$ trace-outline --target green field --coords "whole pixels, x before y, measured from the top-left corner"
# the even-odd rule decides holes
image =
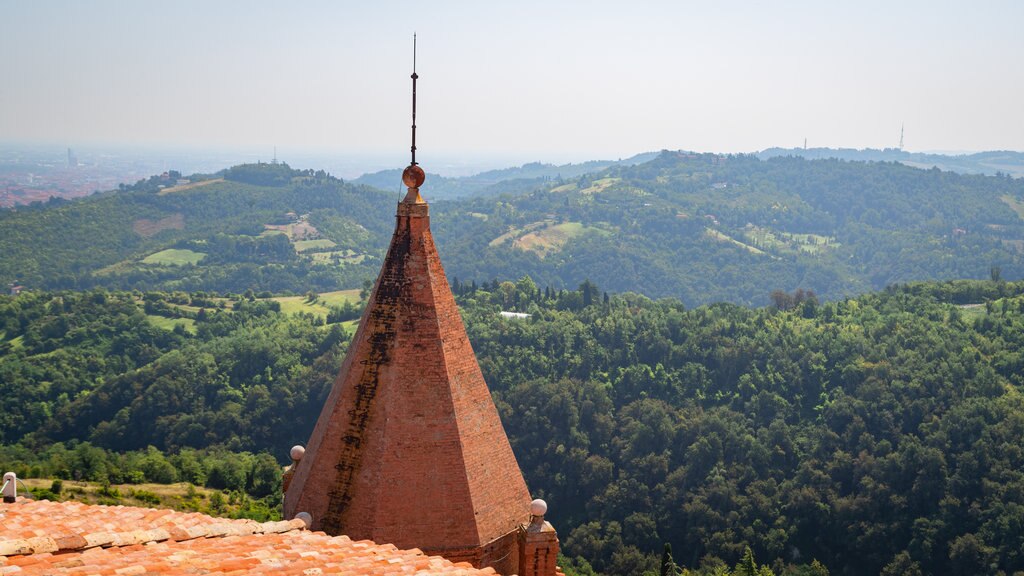
[[[339,264],[357,264],[365,260],[366,254],[357,254],[351,250],[344,250],[342,251],[318,252],[309,254],[315,262],[328,263],[336,262]]]
[[[270,299],[280,303],[282,313],[295,314],[302,312],[309,313],[326,318],[330,307],[343,305],[346,301],[359,302],[359,289],[322,293],[315,302],[309,302],[306,296],[275,297]]]
[[[141,262],[145,264],[173,266],[178,266],[190,264],[198,264],[206,255],[206,254],[186,249],[166,249],[147,256]]]
[[[315,240],[307,240],[295,241],[293,244],[296,251],[300,253],[328,248],[332,248],[337,245],[332,241],[328,239],[317,239]]]
[[[528,233],[514,241],[513,246],[522,250],[535,252],[542,257],[559,250],[571,239],[584,233],[589,228],[578,222],[568,222],[547,226]]]
[[[717,230],[708,228],[705,232],[708,236],[716,240],[733,244],[755,254],[761,255],[765,255],[765,252],[755,247],[737,240]]]
[[[1024,219],[1024,202],[1013,197],[1009,195],[1003,195],[1000,199],[1005,203],[1022,219]]]
[[[961,311],[964,318],[971,321],[984,316],[987,314],[987,309],[985,304],[966,304],[957,306]],[[1002,299],[993,302],[994,305],[1002,300]]]
[[[177,325],[183,325],[185,330],[192,334],[196,334],[195,324],[195,320],[187,318],[169,318],[164,316],[154,315],[146,315],[150,323],[157,327],[170,331],[174,330]]]
[[[805,233],[792,233],[777,231],[764,227],[749,225],[744,229],[743,236],[754,246],[763,250],[775,252],[802,252],[812,254],[819,254],[831,249],[837,248],[842,245],[835,241],[834,237]]]
[[[512,247],[522,250],[535,252],[542,257],[559,250],[571,239],[587,232],[596,232],[602,234],[609,234],[607,230],[591,226],[587,226],[580,222],[566,222],[555,224],[551,219],[525,225],[521,228],[514,228],[489,242],[489,246],[496,246],[512,240]]]
[[[54,486],[53,479],[29,478],[19,479],[36,495],[46,492],[46,498],[58,501],[74,501],[96,505],[120,505],[170,509],[185,512],[193,511],[223,517],[234,517],[241,509],[242,503],[218,490],[182,482],[171,484],[142,483],[138,484],[108,484],[71,480],[62,480],[62,489],[60,495],[49,493],[49,489]],[[213,504],[215,494],[219,494],[219,504]]]
[[[590,186],[584,189],[580,190],[580,194],[591,194],[600,193],[616,183],[620,182],[621,178],[608,177],[595,180]]]

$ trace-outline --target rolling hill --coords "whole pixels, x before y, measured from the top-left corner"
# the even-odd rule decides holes
[[[482,196],[439,200],[429,180],[422,193],[431,203],[432,226],[449,275],[467,282],[530,275],[541,285],[569,289],[589,279],[612,291],[678,297],[689,306],[716,301],[766,304],[772,291],[806,289],[828,300],[914,280],[999,277],[1024,278],[1024,181],[1006,176],[970,175],[882,162],[702,154],[665,151],[649,162],[618,164],[573,177],[503,180]],[[71,202],[61,201],[0,212],[0,282],[35,289],[91,288],[296,293],[358,288],[375,277],[391,229],[395,195],[369,186],[346,183],[320,172],[293,170],[282,164],[240,165],[211,176],[194,176],[186,187],[166,186],[157,176],[122,189]],[[522,175],[524,167],[505,174]]]

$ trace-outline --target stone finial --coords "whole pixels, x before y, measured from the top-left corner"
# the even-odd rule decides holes
[[[296,468],[299,462],[303,457],[305,453],[305,448],[300,445],[295,445],[290,450],[290,457],[292,461],[291,465],[287,467],[283,473],[282,482],[282,491],[287,492]]]
[[[519,576],[557,576],[561,574],[557,564],[559,545],[558,537],[552,525],[543,519],[548,509],[545,501],[541,499],[534,499],[530,505],[531,518],[529,524],[521,525],[519,547]]]
[[[547,510],[547,506],[546,502],[542,499],[536,499],[531,502],[530,507],[530,513],[532,517],[538,517],[543,518]]]
[[[299,512],[295,517],[295,519],[303,521],[305,525],[307,530],[312,526],[312,515],[307,512]]]
[[[2,488],[3,503],[12,503],[16,501],[17,493],[17,478],[15,473],[11,472],[6,472],[3,477]]]
[[[526,528],[527,532],[546,532],[554,530],[550,523],[546,522],[544,518],[548,508],[546,502],[542,499],[534,499],[530,505],[530,521]]]

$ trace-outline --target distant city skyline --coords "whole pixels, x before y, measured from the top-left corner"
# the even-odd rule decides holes
[[[1024,3],[1011,1],[947,2],[730,2],[541,2],[341,3],[64,1],[6,2],[0,32],[0,141],[51,143],[66,149],[117,145],[165,148],[233,150],[270,159],[277,145],[280,159],[321,154],[362,156],[388,166],[408,160],[411,34],[419,35],[418,159],[430,168],[430,161],[478,164],[499,158],[510,164],[538,160],[556,163],[622,157],[662,148],[717,152],[751,152],[777,146],[867,148],[897,147],[904,124],[906,149],[916,151],[1024,150],[1024,77],[1016,67],[1024,48]]]

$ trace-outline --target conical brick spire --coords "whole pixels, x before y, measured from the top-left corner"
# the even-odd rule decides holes
[[[477,362],[442,267],[429,227],[428,206],[419,195],[417,186],[410,186],[408,196],[399,204],[395,231],[385,260],[350,349],[286,493],[284,513],[288,519],[303,511],[312,515],[312,529],[427,551],[480,565],[489,545],[510,536],[529,516],[530,497]],[[422,170],[412,165],[405,174],[407,184],[422,184]]]

